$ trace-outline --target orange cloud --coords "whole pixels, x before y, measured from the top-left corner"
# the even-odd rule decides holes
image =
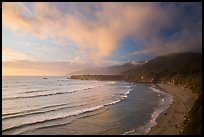
[[[27,57],[31,58],[26,54],[21,52],[13,51],[12,49],[8,48],[2,48],[2,60],[5,61],[19,60],[23,60],[29,58]]]
[[[148,41],[144,47],[145,49],[141,53],[136,52],[133,54],[139,55],[151,53],[155,53],[157,48],[160,51],[165,53],[167,51],[161,46],[166,43],[159,37],[159,31],[163,26],[167,27],[172,25],[172,21],[176,12],[167,8],[167,9],[162,8],[154,3],[110,3],[88,4],[84,3],[80,4],[72,3],[70,8],[74,9],[73,12],[65,12],[56,7],[56,5],[52,3],[34,3],[32,12],[22,4],[10,4],[4,3],[2,12],[3,20],[3,24],[13,30],[33,35],[42,39],[48,39],[48,38],[57,43],[63,43],[65,44],[70,41],[74,43],[78,47],[80,56],[87,60],[93,60],[97,62],[110,56],[113,51],[118,47],[118,43],[128,36],[134,37],[139,40]],[[29,13],[33,13],[28,17],[24,16]],[[98,10],[94,10],[93,6],[97,6]],[[178,42],[170,44],[178,45]]]

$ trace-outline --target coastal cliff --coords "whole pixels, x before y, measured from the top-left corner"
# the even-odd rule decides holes
[[[109,81],[125,81],[130,82],[145,83],[152,83],[154,82],[152,78],[145,78],[142,76],[126,75],[74,75],[70,77],[72,78],[71,79],[89,80],[94,80]]]
[[[202,128],[202,71],[202,54],[188,52],[190,53],[180,53],[157,57],[141,65],[124,72],[119,75],[75,75],[71,76],[71,79],[90,80],[100,80],[119,81],[136,82],[149,83],[166,84],[170,85],[179,86],[185,89],[190,89],[193,93],[197,94],[198,98],[188,113],[188,115],[184,118],[183,127],[179,134],[201,134]]]
[[[189,88],[194,92],[200,94],[201,90],[202,80],[202,54],[188,52],[190,53],[179,53],[171,54],[164,56],[160,56],[148,61],[145,63],[129,70],[121,73],[120,75],[75,75],[71,76],[72,79],[91,80],[119,80],[131,82],[141,82],[154,83],[158,83],[183,86],[181,87],[185,88]]]

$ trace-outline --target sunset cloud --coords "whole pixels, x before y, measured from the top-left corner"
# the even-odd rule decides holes
[[[22,60],[27,59],[28,57],[31,58],[26,54],[21,52],[13,51],[12,49],[8,48],[2,48],[2,59],[3,61],[7,61]]]
[[[195,51],[200,51],[202,48],[202,11],[202,6],[198,3],[177,3],[179,4],[171,3],[30,3],[3,3],[2,18],[3,16],[3,25],[8,28],[13,32],[25,35],[26,36],[33,36],[38,39],[51,41],[56,44],[67,46],[71,43],[78,48],[75,49],[77,54],[73,57],[72,62],[91,62],[99,64],[109,59],[113,52],[118,49],[121,42],[128,37],[129,37],[137,41],[142,45],[134,45],[141,48],[131,51],[126,55],[135,57],[149,55],[153,57],[158,55],[176,52]],[[16,56],[19,58],[27,58],[23,53],[14,53],[12,59]],[[51,51],[46,45],[42,50]],[[7,50],[7,57],[11,55],[11,51]],[[191,11],[188,9],[194,9]],[[124,45],[128,48],[128,45]]]

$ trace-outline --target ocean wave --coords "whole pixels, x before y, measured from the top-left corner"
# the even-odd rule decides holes
[[[27,91],[18,93],[18,94],[31,93],[41,92],[46,91],[50,91],[48,90],[30,90],[32,91]]]
[[[2,127],[2,131],[6,131],[15,129],[17,128],[26,126],[34,124],[42,123],[55,120],[59,119],[63,119],[68,117],[75,116],[86,113],[94,111],[104,107],[104,105],[98,105],[100,106],[96,106],[89,108],[88,108],[81,110],[74,111],[66,113],[58,113],[58,115],[47,117],[44,116],[40,118],[39,117],[37,122],[35,119],[31,119],[30,121],[25,121],[27,122],[18,125],[14,125],[3,129]],[[116,103],[118,102],[113,102]]]
[[[172,96],[169,94],[167,94],[167,93],[160,90],[155,87],[155,85],[151,85],[153,86],[149,87],[151,90],[157,93],[159,93],[157,94],[161,96],[162,95]]]
[[[116,83],[115,81],[111,81],[107,83],[110,85],[112,85]]]
[[[135,132],[135,129],[131,130],[130,130],[123,133],[122,135],[128,135]]]
[[[72,93],[85,90],[92,89],[103,86],[105,85],[96,85],[98,86],[93,86],[80,89],[76,89],[68,91],[60,92],[56,92],[45,94],[39,94],[30,96],[26,95],[28,96],[19,96],[7,97],[3,97],[2,100],[12,100],[19,99],[30,98],[43,97],[56,95],[63,94]],[[35,91],[29,91],[26,93],[30,92],[29,93],[33,92],[37,92]],[[39,92],[44,92],[42,90],[40,91],[36,91]],[[49,89],[48,91],[50,91]]]
[[[91,112],[98,110],[107,106],[113,105],[120,102],[128,96],[125,96],[125,97],[115,100],[111,102],[96,106],[95,106],[88,108],[83,109],[70,112],[66,113],[67,112],[61,113],[56,114],[58,115],[50,115],[45,117],[43,114],[42,117],[38,118],[38,121],[35,120],[37,119],[32,119],[28,121],[29,120],[25,120],[25,122],[18,125],[14,125],[3,129],[2,127],[2,131],[7,131],[12,130],[17,128],[22,127],[29,125],[40,123],[43,123],[49,121],[60,119],[66,118],[68,117],[80,115]],[[129,90],[124,94],[129,94],[131,90]]]
[[[147,134],[151,129],[152,128],[156,125],[157,125],[156,119],[158,118],[161,113],[168,109],[171,104],[172,104],[173,100],[171,97],[168,97],[164,100],[168,101],[166,102],[164,101],[160,101],[163,103],[160,103],[160,104],[155,110],[151,116],[151,118],[149,122],[144,126],[139,128],[138,130],[143,131],[144,131],[145,134]],[[170,103],[166,103],[168,102],[169,102]]]
[[[63,104],[59,104],[44,106],[39,108],[26,110],[24,111],[20,111],[13,113],[4,113],[6,114],[3,113],[2,115],[3,117],[6,116],[18,115],[19,114],[27,113],[35,111],[38,111],[44,109],[56,107],[68,105],[71,103],[61,103]]]
[[[104,111],[92,114],[83,116],[80,117],[72,120],[68,122],[67,121],[63,123],[50,125],[44,126],[45,125],[38,127],[33,128],[35,129],[30,129],[22,131],[16,133],[16,135],[20,135],[28,132],[31,131],[39,129],[44,129],[49,128],[62,126],[70,124],[79,119],[81,119],[94,116],[102,113],[106,111],[107,109],[108,111],[108,108],[104,110]]]
[[[61,110],[69,108],[80,107],[81,106],[85,106],[86,104],[85,102],[84,104],[69,106],[64,106],[64,105],[61,107],[55,108],[50,110],[38,111],[32,112],[34,111],[30,111],[30,113],[20,113],[16,115],[13,115],[11,116],[12,115],[8,116],[2,117],[2,120],[14,118],[27,116],[30,115],[41,114],[54,111]]]
[[[29,109],[31,108],[22,111],[18,111],[13,113],[2,113],[2,119],[7,117],[11,117],[17,115],[21,115],[34,112],[41,111],[46,111],[48,109],[54,109],[58,107],[70,106],[71,107],[70,105],[72,104],[76,104],[79,102],[77,101],[72,101],[74,102],[64,103],[58,104],[48,105],[42,106],[35,108]],[[84,104],[79,104],[78,106],[82,105],[86,105],[86,103],[82,103]],[[78,105],[76,105],[71,106],[74,107]],[[88,99],[83,100],[85,101]]]
[[[50,105],[40,106],[40,107],[29,109],[31,108],[26,109],[26,110],[14,112],[12,113],[7,113],[9,112],[5,113],[2,113],[2,119],[7,117],[11,117],[17,115],[21,115],[26,113],[30,113],[38,111],[44,111],[46,109],[53,109],[53,108],[66,106],[74,103],[75,104],[79,101],[73,101],[75,102],[71,101],[73,102],[67,103],[56,104]],[[83,96],[81,99],[81,100],[83,99],[85,101],[89,101],[96,100],[96,99],[92,97],[94,96],[90,97],[87,97]]]
[[[126,134],[137,134],[144,135],[148,133],[151,129],[152,128],[156,125],[157,125],[156,119],[158,118],[161,113],[165,111],[169,108],[173,101],[173,97],[170,95],[158,89],[157,90],[153,84],[150,88],[153,91],[157,93],[159,94],[157,95],[165,95],[164,97],[160,99],[158,106],[155,109],[154,107],[154,111],[151,115],[151,118],[150,119],[145,125],[133,130],[127,131],[122,134],[128,135]]]
[[[126,88],[131,88],[133,86],[122,86]]]
[[[74,92],[86,90],[95,88],[104,86],[113,84],[116,82],[112,81],[104,84],[98,85],[96,85],[92,86],[83,88],[82,89],[78,88],[80,89],[74,89],[69,91],[61,92],[56,92],[45,94],[30,95],[26,95],[26,94],[37,93],[44,93],[45,91],[58,90],[61,88],[48,89],[50,90],[46,89],[35,90],[27,91],[18,93],[16,93],[20,95],[21,94],[25,94],[25,96],[18,96],[4,97],[6,96],[2,97],[2,100],[11,100],[20,99],[31,98],[42,97],[56,95],[61,94],[74,93]],[[82,82],[84,83],[72,83],[66,85],[81,84],[86,84],[86,82]],[[90,82],[92,83],[96,83],[99,81],[92,81],[94,82]],[[63,86],[65,85],[61,85],[59,86]]]
[[[111,96],[118,98],[127,98],[129,93],[132,91],[133,91],[133,89],[129,89],[127,92],[123,93],[117,93]]]
[[[88,84],[92,83],[96,83],[100,81],[90,81],[88,82],[84,81],[82,82],[75,82],[64,84],[67,85],[76,85],[85,84],[90,83]]]

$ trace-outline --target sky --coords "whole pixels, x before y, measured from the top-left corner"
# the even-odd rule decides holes
[[[157,56],[180,52],[202,52],[202,4],[197,2],[185,3],[156,3],[144,3],[140,2],[130,3],[91,2],[87,3],[83,2],[77,3],[71,2],[61,3],[31,3],[2,3],[2,75],[60,75],[64,76],[74,71],[82,70],[86,68],[90,68],[115,65],[121,64],[130,61],[145,61],[153,58]]]

